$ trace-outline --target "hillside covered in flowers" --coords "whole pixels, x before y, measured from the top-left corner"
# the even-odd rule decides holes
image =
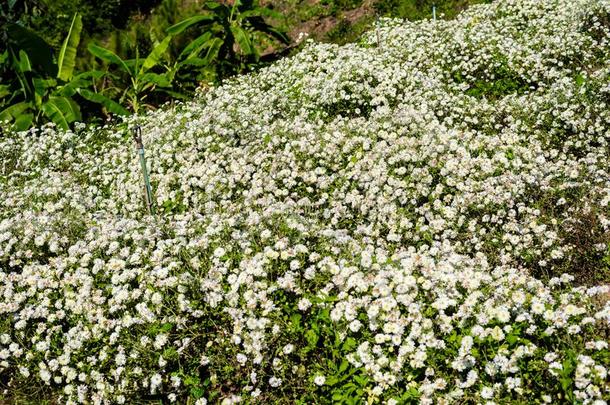
[[[197,99],[106,127],[59,131],[50,126],[0,137],[0,399],[103,404],[166,401],[182,404],[235,403],[285,404],[290,403],[398,404],[409,403],[605,403],[610,395],[610,0],[505,0],[470,8],[454,20],[407,22],[387,19],[357,43],[344,46],[310,43],[300,54],[201,93]],[[141,124],[157,213],[149,216],[142,201],[142,174],[129,130]]]

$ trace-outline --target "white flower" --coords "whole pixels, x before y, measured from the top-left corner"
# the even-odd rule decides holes
[[[312,304],[310,300],[306,298],[302,298],[298,301],[297,305],[298,309],[303,312],[308,310],[311,306]]]
[[[159,387],[162,383],[162,376],[158,373],[151,376],[150,381],[150,389],[151,393],[152,393],[156,392]]]
[[[247,357],[246,355],[242,353],[238,353],[236,356],[236,361],[242,365],[244,365],[247,361]]]
[[[217,247],[214,251],[213,253],[215,257],[220,258],[224,256],[226,252],[224,248],[222,247]]]
[[[483,399],[489,399],[493,398],[494,393],[493,388],[489,387],[483,387],[480,394]]]
[[[269,380],[269,384],[270,386],[275,388],[280,386],[282,384],[282,380],[279,378],[275,377],[271,377]]]
[[[322,375],[317,375],[314,379],[314,383],[319,386],[321,386],[325,384],[326,380],[326,378]]]
[[[41,379],[43,382],[48,383],[51,379],[51,373],[46,369],[42,369],[39,371],[39,375]]]

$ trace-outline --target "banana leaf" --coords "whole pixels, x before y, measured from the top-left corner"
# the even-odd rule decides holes
[[[256,51],[251,42],[248,33],[242,28],[236,25],[231,25],[230,29],[237,43],[242,51],[244,55],[256,55]]]
[[[71,99],[64,97],[52,97],[42,105],[42,110],[45,115],[46,116],[59,127],[65,130],[69,130],[69,124],[73,122],[81,119],[80,110],[77,104]]]
[[[7,46],[12,50],[14,54],[18,54],[21,50],[27,53],[33,67],[53,77],[57,76],[57,66],[54,62],[53,51],[52,47],[42,38],[32,31],[19,25],[12,23],[7,24],[8,42]]]
[[[199,16],[194,16],[186,19],[166,29],[167,34],[175,35],[181,33],[188,28],[196,24],[200,24],[207,25],[213,23],[215,19],[214,16],[202,15],[197,15]]]
[[[82,97],[90,101],[101,105],[106,108],[110,112],[119,115],[124,115],[122,116],[130,115],[129,111],[116,102],[105,96],[99,93],[93,92],[87,89],[79,89],[78,92]]]
[[[12,130],[16,131],[24,131],[30,128],[33,124],[34,114],[30,113],[26,114],[22,114],[17,117],[14,122]]]
[[[164,40],[155,46],[154,48],[144,61],[140,70],[140,74],[142,74],[159,64],[163,55],[166,51],[173,36],[166,36]]]
[[[102,47],[98,46],[94,44],[89,44],[88,49],[90,53],[99,58],[109,63],[117,65],[123,69],[128,74],[132,75],[132,72],[124,60],[111,51]]]
[[[78,13],[74,15],[70,29],[67,36],[64,41],[58,59],[58,75],[57,77],[64,81],[69,81],[72,77],[75,66],[77,50],[80,41],[80,37],[83,26],[81,15]]]

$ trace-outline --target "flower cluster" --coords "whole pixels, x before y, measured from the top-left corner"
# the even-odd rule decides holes
[[[176,403],[305,402],[366,400],[370,403],[527,402],[550,403],[570,402],[601,403],[610,398],[608,334],[610,327],[610,1],[606,0],[508,0],[473,7],[452,21],[384,21],[358,43],[341,46],[309,43],[298,55],[200,94],[193,102],[165,108],[117,125],[63,132],[49,126],[0,138],[0,388],[3,394],[46,395],[65,403],[123,403],[159,397]],[[142,126],[157,215],[149,216],[143,206],[141,169],[128,132],[136,125]]]

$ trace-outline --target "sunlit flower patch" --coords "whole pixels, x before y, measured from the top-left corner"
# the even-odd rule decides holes
[[[169,107],[115,126],[62,132],[46,127],[0,138],[0,384],[2,396],[51,397],[63,403],[122,403],[160,399],[178,403],[504,403],[602,403],[610,398],[610,349],[610,4],[607,0],[505,1],[473,7],[455,20],[414,23],[384,19],[379,30],[348,46],[311,43],[298,55],[204,93],[191,103]],[[128,130],[142,124],[157,214],[148,216],[142,198],[142,173]]]

